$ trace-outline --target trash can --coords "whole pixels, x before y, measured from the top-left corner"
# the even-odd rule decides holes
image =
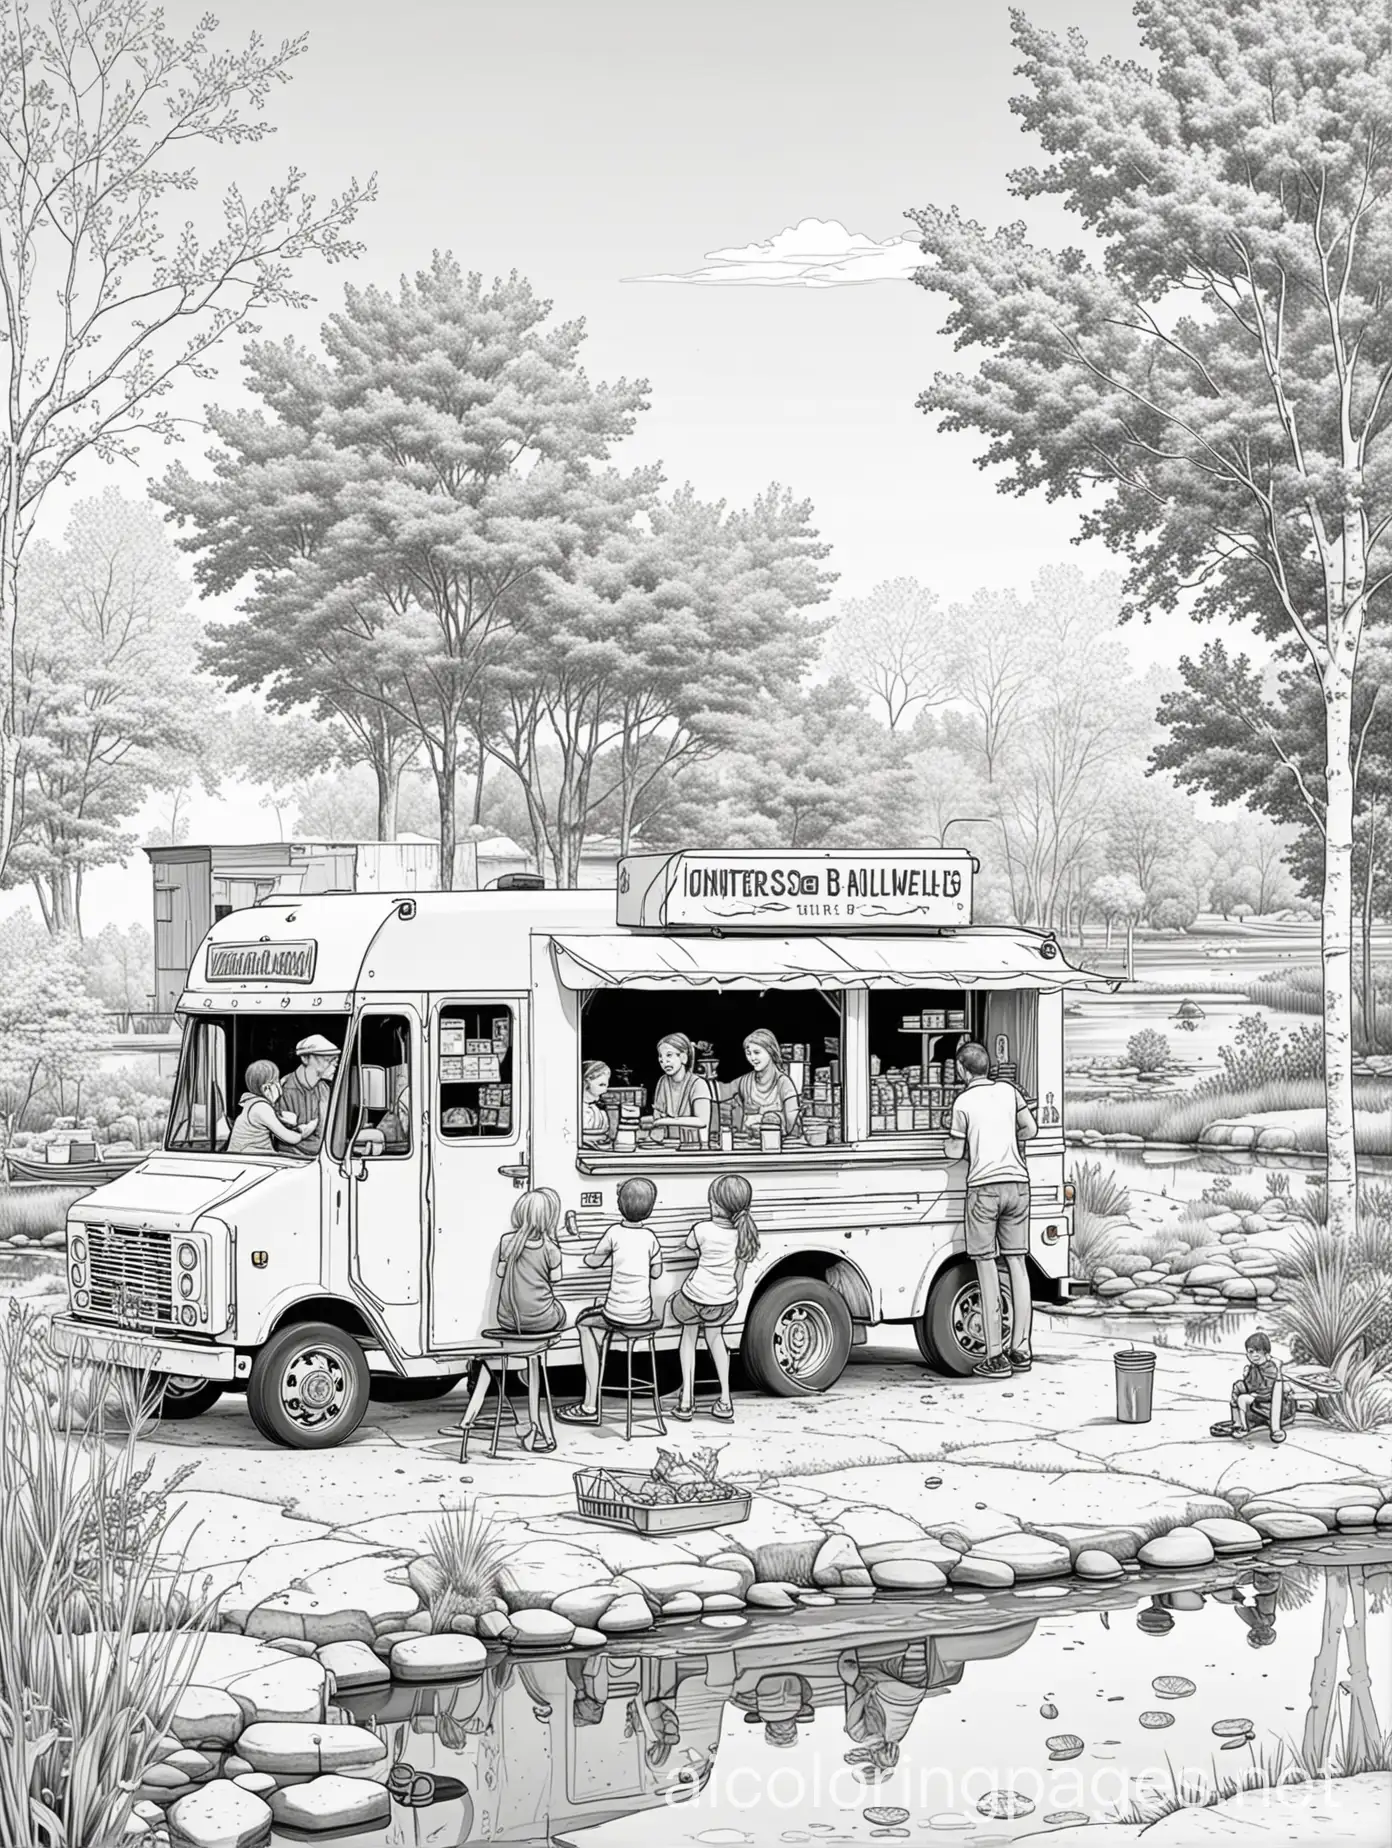
[[[1114,1357],[1117,1421],[1125,1423],[1148,1423],[1152,1418],[1153,1385],[1156,1356],[1154,1350],[1133,1349],[1117,1350]]]

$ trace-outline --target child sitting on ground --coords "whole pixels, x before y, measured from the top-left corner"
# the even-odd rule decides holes
[[[1284,1425],[1292,1415],[1283,1402],[1283,1386],[1280,1366],[1273,1358],[1269,1337],[1259,1329],[1248,1337],[1245,1346],[1248,1365],[1243,1374],[1233,1385],[1231,1399],[1231,1420],[1211,1426],[1211,1434],[1241,1439],[1249,1435],[1249,1417],[1254,1414],[1260,1422],[1268,1423],[1271,1441],[1277,1445],[1285,1441]]]
[[[649,1178],[638,1176],[623,1181],[617,1193],[621,1222],[610,1226],[583,1261],[587,1268],[598,1269],[610,1265],[610,1282],[604,1301],[582,1312],[577,1319],[585,1377],[583,1402],[558,1408],[556,1418],[567,1423],[597,1424],[599,1420],[599,1395],[602,1338],[606,1324],[630,1329],[653,1323],[652,1283],[662,1274],[663,1265],[658,1242],[647,1223],[657,1200],[657,1188]]]
[[[283,1094],[279,1070],[271,1060],[258,1060],[248,1065],[244,1076],[245,1090],[239,1102],[239,1110],[232,1126],[227,1146],[228,1153],[275,1154],[277,1141],[293,1145],[303,1142],[316,1131],[318,1117],[296,1128],[282,1119],[275,1107]]]

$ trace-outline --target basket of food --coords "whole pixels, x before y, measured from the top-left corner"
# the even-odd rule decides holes
[[[719,1478],[717,1450],[699,1450],[688,1460],[660,1448],[657,1461],[649,1472],[598,1468],[574,1472],[577,1509],[581,1518],[646,1534],[668,1534],[741,1522],[749,1516],[750,1494]]]

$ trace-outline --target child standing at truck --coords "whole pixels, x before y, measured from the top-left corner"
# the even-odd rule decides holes
[[[227,1153],[275,1154],[277,1141],[293,1145],[303,1142],[316,1132],[318,1118],[313,1119],[296,1129],[281,1118],[275,1107],[282,1095],[279,1070],[271,1060],[257,1060],[248,1066],[244,1076],[245,1090],[227,1142]]]
[[[730,1358],[723,1327],[733,1318],[747,1265],[759,1252],[759,1234],[750,1211],[753,1190],[747,1177],[736,1173],[723,1173],[712,1182],[708,1194],[710,1218],[693,1226],[686,1243],[697,1252],[697,1264],[671,1299],[672,1312],[681,1330],[679,1347],[682,1381],[679,1399],[670,1407],[672,1417],[686,1423],[693,1415],[695,1362],[699,1335],[703,1332],[719,1378],[719,1396],[711,1408],[712,1416],[725,1423],[734,1419],[730,1391]]]
[[[557,1409],[557,1417],[567,1423],[598,1424],[602,1337],[606,1328],[635,1329],[653,1324],[652,1284],[662,1273],[663,1265],[658,1242],[647,1223],[657,1200],[657,1187],[648,1177],[636,1176],[621,1183],[617,1198],[622,1221],[609,1227],[583,1262],[588,1269],[610,1268],[610,1285],[602,1303],[584,1311],[577,1319],[585,1377],[583,1402]]]

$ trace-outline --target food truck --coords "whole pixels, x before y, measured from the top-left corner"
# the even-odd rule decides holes
[[[165,1416],[195,1416],[228,1390],[244,1390],[257,1429],[278,1443],[310,1449],[342,1442],[361,1422],[370,1398],[423,1398],[452,1389],[477,1361],[497,1316],[496,1255],[521,1189],[552,1187],[563,1203],[561,1296],[569,1318],[552,1358],[575,1358],[574,1314],[603,1294],[605,1277],[581,1262],[615,1218],[621,1181],[642,1173],[658,1187],[652,1220],[666,1266],[653,1294],[659,1312],[695,1261],[686,1239],[717,1173],[734,1169],[750,1179],[760,1242],[727,1332],[758,1387],[788,1397],[825,1391],[876,1326],[911,1329],[928,1365],[963,1374],[984,1354],[976,1267],[963,1255],[964,1164],[945,1158],[959,1046],[973,1038],[1035,1107],[1039,1134],[1025,1146],[1032,1195],[1029,1270],[1039,1299],[1067,1298],[1071,1217],[1061,1111],[1064,990],[1109,984],[1069,964],[1051,934],[972,925],[973,858],[964,851],[776,854],[704,852],[638,855],[620,862],[617,892],[540,890],[338,895],[273,900],[220,918],[196,952],[181,1002],[182,1049],[163,1149],[68,1212],[68,1313],[54,1321],[57,1345],[149,1371]],[[318,1152],[233,1153],[227,1146],[250,1065],[269,1060],[284,1078],[310,1035],[341,1049]],[[653,1123],[662,1086],[659,1041],[685,1049],[677,1081],[704,1102],[676,1127]],[[776,1085],[777,1110],[750,1111],[764,1084]]]

